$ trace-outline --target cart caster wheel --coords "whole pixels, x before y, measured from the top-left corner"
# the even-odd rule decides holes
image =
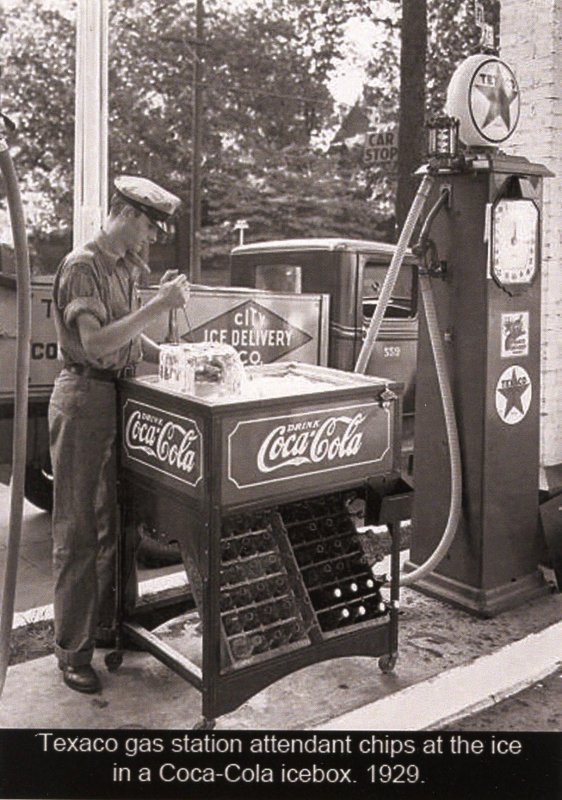
[[[384,674],[389,673],[393,671],[397,661],[397,654],[388,654],[390,655],[380,656],[378,663],[380,669]]]
[[[211,730],[215,728],[216,724],[216,719],[208,719],[204,717],[193,726],[193,730]]]
[[[119,651],[112,651],[105,656],[104,660],[107,668],[109,672],[113,672],[117,670],[121,665],[123,661],[123,653]]]

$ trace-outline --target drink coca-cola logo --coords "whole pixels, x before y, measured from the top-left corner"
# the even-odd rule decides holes
[[[267,483],[290,480],[337,470],[348,470],[356,467],[363,471],[366,466],[381,462],[391,454],[392,413],[378,404],[369,402],[341,407],[324,408],[278,416],[242,420],[235,424],[228,435],[228,481],[239,489],[259,486]]]
[[[196,422],[188,418],[172,414],[135,401],[128,400],[124,407],[123,444],[126,455],[132,459],[171,475],[193,486],[201,479],[201,434]]]
[[[269,473],[291,465],[298,466],[305,464],[329,462],[359,455],[363,439],[363,433],[360,429],[365,419],[365,414],[358,412],[352,416],[348,415],[330,416],[323,420],[311,420],[299,423],[287,423],[274,427],[264,440],[258,451],[257,458],[257,465],[260,473]]]

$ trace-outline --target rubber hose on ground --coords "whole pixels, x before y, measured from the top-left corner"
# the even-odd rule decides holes
[[[17,338],[16,353],[13,444],[8,543],[0,611],[0,696],[3,691],[10,654],[10,638],[13,620],[19,550],[22,529],[27,438],[28,390],[31,332],[31,283],[25,221],[19,188],[13,163],[6,143],[0,140],[0,168],[6,188],[15,250],[17,289]]]

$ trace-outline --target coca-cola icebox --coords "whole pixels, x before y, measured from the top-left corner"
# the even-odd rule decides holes
[[[123,468],[200,500],[210,490],[207,482],[220,476],[220,504],[229,505],[302,493],[306,491],[325,491],[397,470],[400,450],[400,385],[372,376],[365,376],[313,365],[283,362],[278,364],[246,369],[246,377],[238,392],[226,391],[212,375],[190,386],[192,393],[174,391],[157,376],[146,376],[121,382],[121,463]]]

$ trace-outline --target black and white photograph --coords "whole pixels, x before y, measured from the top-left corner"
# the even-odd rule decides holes
[[[365,798],[411,800],[555,800],[562,795],[562,243],[562,2],[548,0],[0,0],[0,798],[29,800]]]

